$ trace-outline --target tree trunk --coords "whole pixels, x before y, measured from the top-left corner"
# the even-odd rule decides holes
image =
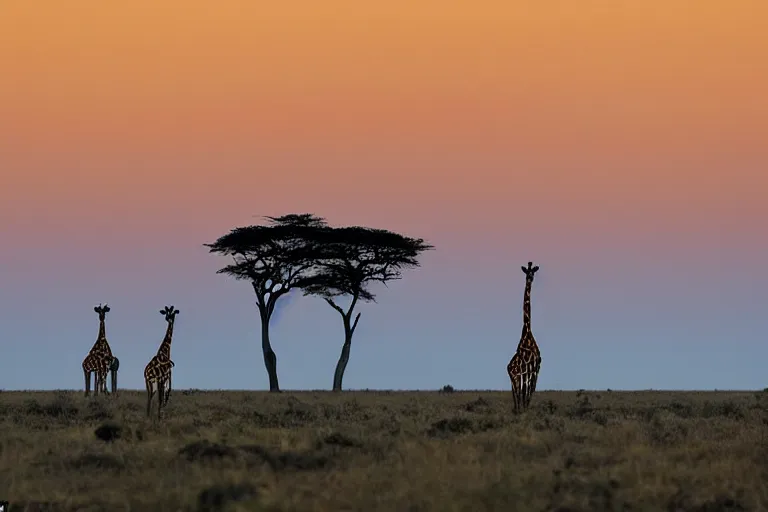
[[[262,343],[262,348],[265,366],[268,374],[269,380],[270,392],[280,392],[277,371],[277,367],[276,354],[272,349],[269,337],[269,319],[263,310],[260,307]]]
[[[342,391],[342,381],[346,367],[349,361],[352,337],[352,333],[349,327],[349,322],[345,322],[345,339],[340,356],[336,366],[333,382],[333,391]]]
[[[342,317],[345,335],[345,339],[339,360],[338,360],[334,374],[333,387],[333,391],[342,391],[342,382],[345,370],[349,361],[352,339],[360,317],[360,313],[357,314],[353,324],[350,322],[352,311],[357,301],[357,296],[355,296],[349,310],[345,313],[336,305],[332,301],[328,300],[329,304],[340,312]]]

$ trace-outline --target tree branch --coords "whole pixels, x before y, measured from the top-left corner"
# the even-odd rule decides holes
[[[353,335],[358,324],[361,314],[359,311],[356,316],[353,324],[351,328],[350,335]]]
[[[273,282],[268,293],[271,293],[268,302],[267,300],[268,310],[268,317],[270,319],[277,301],[281,296],[289,292],[287,288],[284,284],[279,290],[275,291],[272,290],[276,284]]]
[[[339,305],[332,301],[334,300],[327,297],[323,297],[323,298],[328,304],[330,306],[337,311],[338,311],[342,318],[346,318],[344,315],[344,310],[339,307]]]
[[[348,310],[347,315],[350,316],[359,298],[360,294],[358,290],[360,289],[362,283],[360,283],[356,288],[356,290],[354,294]]]
[[[345,314],[341,307],[336,304],[332,299],[328,298],[324,298],[325,301],[342,315],[342,317],[345,317]]]
[[[263,299],[264,295],[261,292],[259,284],[255,281],[251,281],[252,286],[257,297],[257,303],[260,308],[265,308],[266,306]]]

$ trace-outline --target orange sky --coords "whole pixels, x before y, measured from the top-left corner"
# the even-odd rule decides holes
[[[323,186],[347,220],[366,206],[383,211],[389,204],[381,198],[350,197],[349,192],[382,175],[410,177],[402,211],[412,217],[422,210],[520,202],[530,206],[547,202],[537,215],[558,217],[575,208],[587,213],[614,209],[614,221],[640,224],[649,212],[667,213],[682,206],[713,217],[729,210],[736,220],[768,212],[760,199],[768,188],[768,3],[763,0],[717,1],[703,0],[506,2],[200,1],[7,1],[0,6],[0,147],[3,155],[0,213],[54,209],[71,219],[108,206],[127,216],[138,200],[147,216],[164,211],[159,205],[171,185],[188,208],[204,200],[247,203],[252,211],[254,189],[291,190],[288,198],[265,200],[264,214],[323,206],[312,197]],[[301,186],[271,171],[303,176]],[[381,196],[401,186],[384,183]],[[102,186],[102,197],[93,198],[93,184]],[[213,190],[221,177],[233,180]]]

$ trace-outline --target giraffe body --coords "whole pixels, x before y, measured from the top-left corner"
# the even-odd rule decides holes
[[[151,416],[151,403],[154,396],[157,392],[158,398],[158,418],[161,418],[163,406],[167,405],[171,390],[171,374],[174,364],[170,357],[170,352],[175,318],[179,311],[172,306],[167,306],[159,312],[164,316],[168,325],[165,336],[156,354],[145,367],[144,374],[145,382],[147,393],[147,416]]]
[[[165,407],[169,401],[171,390],[172,369],[174,365],[173,360],[162,358],[156,355],[148,364],[145,368],[144,376],[148,394],[149,395],[147,409],[147,414],[150,415],[151,411],[151,399],[157,392],[160,403],[160,407]]]
[[[527,408],[535,391],[542,360],[540,351],[531,330],[530,299],[531,288],[534,276],[539,267],[529,262],[527,267],[521,267],[526,276],[526,285],[524,294],[523,315],[523,326],[520,340],[515,354],[507,366],[507,372],[511,380],[516,413]]]
[[[98,352],[92,352],[87,355],[82,364],[85,380],[85,395],[88,396],[90,392],[91,378],[93,372],[94,396],[106,391],[106,381],[109,364],[109,355]]]

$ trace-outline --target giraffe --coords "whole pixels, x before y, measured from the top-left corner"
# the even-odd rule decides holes
[[[511,380],[516,413],[528,407],[533,394],[535,392],[537,380],[541,364],[541,354],[531,330],[530,294],[535,272],[539,270],[539,266],[533,266],[533,262],[528,262],[528,266],[520,267],[526,276],[523,306],[523,324],[521,338],[515,354],[507,366],[507,371]]]
[[[156,354],[150,361],[145,368],[144,373],[145,383],[147,391],[147,416],[151,416],[151,404],[154,394],[158,392],[158,420],[161,416],[162,408],[167,404],[170,393],[171,385],[171,371],[174,365],[170,358],[170,353],[175,317],[180,312],[171,305],[160,310],[160,314],[164,316],[167,323],[167,328],[165,336]]]
[[[114,357],[107,341],[105,331],[105,314],[111,310],[107,304],[101,305],[94,307],[94,311],[99,315],[99,329],[96,341],[84,360],[82,365],[85,381],[85,396],[89,395],[91,382],[90,375],[94,372],[94,395],[98,395],[99,391],[106,391],[106,383],[107,373]]]

